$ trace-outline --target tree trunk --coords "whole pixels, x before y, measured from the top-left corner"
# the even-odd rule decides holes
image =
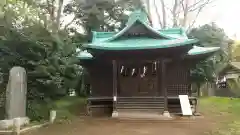
[[[187,24],[188,14],[189,13],[185,12],[184,15],[182,26],[182,27],[186,27]]]
[[[182,27],[186,27],[187,23],[188,15],[189,11],[188,10],[189,6],[188,8],[189,4],[189,0],[184,0],[185,3],[182,3],[183,13],[184,16],[182,17],[184,17],[182,23]]]
[[[58,31],[60,27],[60,23],[61,15],[63,4],[63,0],[59,0],[58,7],[58,9],[56,19],[56,25],[57,31]]]
[[[200,97],[201,96],[200,93],[201,93],[200,90],[200,85],[198,85],[197,88],[197,96]]]
[[[215,96],[215,91],[214,84],[210,83],[206,83],[209,84],[207,86],[208,92],[208,96]]]
[[[82,75],[81,80],[81,89],[80,87],[81,91],[80,89],[81,93],[79,93],[85,96],[87,95],[85,88],[85,77],[86,76]]]
[[[177,11],[177,7],[179,6],[179,0],[175,0],[172,13],[173,17],[173,27],[177,27],[178,25]]]
[[[55,0],[50,0],[46,0],[47,4],[47,9],[49,13],[51,21],[54,22],[55,21],[54,18],[55,18],[54,14],[55,10],[54,5]],[[51,3],[49,2],[51,1]]]
[[[163,26],[161,21],[161,17],[159,11],[158,13],[157,7],[156,0],[154,0],[154,8],[157,15],[157,18],[159,23],[162,29]]]
[[[163,28],[166,28],[166,24],[167,26],[166,21],[166,13],[164,0],[161,0],[162,10],[162,22]]]

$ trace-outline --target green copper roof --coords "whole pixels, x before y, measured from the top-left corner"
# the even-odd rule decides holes
[[[128,26],[133,24],[133,22],[134,24],[136,20],[141,20],[141,22],[142,22],[149,25],[149,21],[147,15],[148,14],[141,9],[137,9],[139,10],[136,10],[132,13],[130,15],[127,23],[125,24]]]
[[[130,25],[128,25],[122,30],[108,39],[104,41],[110,42],[108,41],[113,41],[119,38],[120,37],[132,27],[134,27],[134,25],[138,23],[142,24],[142,28],[143,27],[147,28],[148,32],[149,30],[150,32],[155,34],[159,37],[165,39],[176,39],[176,38],[166,35],[161,32],[154,29],[150,26],[141,20],[138,20],[138,19],[134,21],[135,22]]]
[[[77,58],[84,60],[92,59],[93,58],[92,54],[91,54],[85,50],[86,51],[79,51],[79,55],[78,53]]]
[[[193,44],[198,42],[198,40],[194,39],[180,39],[166,40],[162,40],[147,38],[133,38],[135,39],[130,38],[128,39],[123,40],[119,40],[112,42],[98,42],[92,43],[87,45],[88,47],[89,48],[105,50],[130,50],[149,49],[153,49],[164,48],[175,47],[189,44]]]
[[[188,53],[188,55],[192,56],[195,55],[203,54],[212,53],[217,51],[221,48],[219,47],[203,47],[193,46],[193,47]]]
[[[84,46],[84,47],[89,48],[91,48],[103,50],[126,50],[147,49],[155,49],[172,47],[183,46],[189,44],[193,44],[198,42],[198,40],[194,39],[188,39],[186,34],[184,30],[180,28],[174,28],[168,29],[156,30],[149,25],[147,14],[142,10],[135,10],[130,16],[125,28],[124,28],[119,32],[93,32],[93,36],[92,43],[85,45]],[[133,34],[136,29],[142,33],[141,37],[131,36],[131,34]],[[130,36],[126,37],[125,33],[130,34]],[[119,38],[123,36],[125,37],[123,38]]]
[[[189,56],[192,56],[202,54],[206,54],[215,52],[219,50],[221,48],[219,47],[203,47],[193,46],[193,47],[188,53]],[[94,58],[93,57],[91,54],[86,51],[81,51],[77,57],[83,60],[90,59]]]
[[[205,47],[193,46],[193,47],[192,49],[188,51],[188,55],[191,56],[202,54],[206,54],[215,52],[219,50],[221,48],[219,47]],[[93,58],[92,54],[88,53],[90,52],[85,51],[81,51],[77,57],[80,59],[85,60],[91,59]]]
[[[175,39],[188,39],[188,38],[185,32],[182,28],[167,28],[169,29],[165,29],[157,30],[157,31],[169,37],[171,37]],[[103,42],[117,34],[116,32],[99,32],[93,31],[93,38],[92,42]]]
[[[157,30],[151,27],[149,24],[148,18],[146,13],[142,10],[135,10],[130,16],[125,28],[118,32],[93,32],[93,36],[92,43],[90,43],[86,45],[83,46],[86,48],[90,49],[107,50],[109,51],[114,50],[112,51],[121,50],[121,51],[128,50],[132,50],[157,49],[175,47],[183,46],[188,45],[193,45],[199,41],[195,39],[188,39],[188,38],[185,31],[181,28],[174,28]],[[195,55],[207,53],[216,51],[219,49],[217,48],[211,48],[193,47],[188,53],[188,55]],[[135,36],[135,32],[138,32],[143,34],[139,36]]]

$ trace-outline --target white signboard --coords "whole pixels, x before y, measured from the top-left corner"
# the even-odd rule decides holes
[[[186,116],[186,115],[191,116],[192,114],[192,112],[189,100],[188,95],[179,95],[180,102],[181,106],[182,114]]]

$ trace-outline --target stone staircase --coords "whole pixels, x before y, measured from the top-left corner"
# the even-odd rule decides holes
[[[122,98],[118,99],[116,107],[119,113],[120,112],[155,112],[162,113],[164,109],[164,100],[163,98],[145,97],[124,97],[126,98]]]
[[[118,118],[123,119],[136,119],[155,120],[168,120],[169,118],[164,117],[162,114],[164,110],[164,99],[159,97],[126,97],[122,98],[118,99],[116,107],[118,114]]]

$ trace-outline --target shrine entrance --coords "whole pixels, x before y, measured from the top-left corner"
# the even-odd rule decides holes
[[[153,62],[129,63],[123,63],[119,64],[119,71],[118,81],[119,83],[118,96],[123,97],[143,97],[141,96],[147,97],[151,97],[160,96],[160,90],[158,90],[158,83],[157,70],[157,66],[156,62],[153,61]]]

